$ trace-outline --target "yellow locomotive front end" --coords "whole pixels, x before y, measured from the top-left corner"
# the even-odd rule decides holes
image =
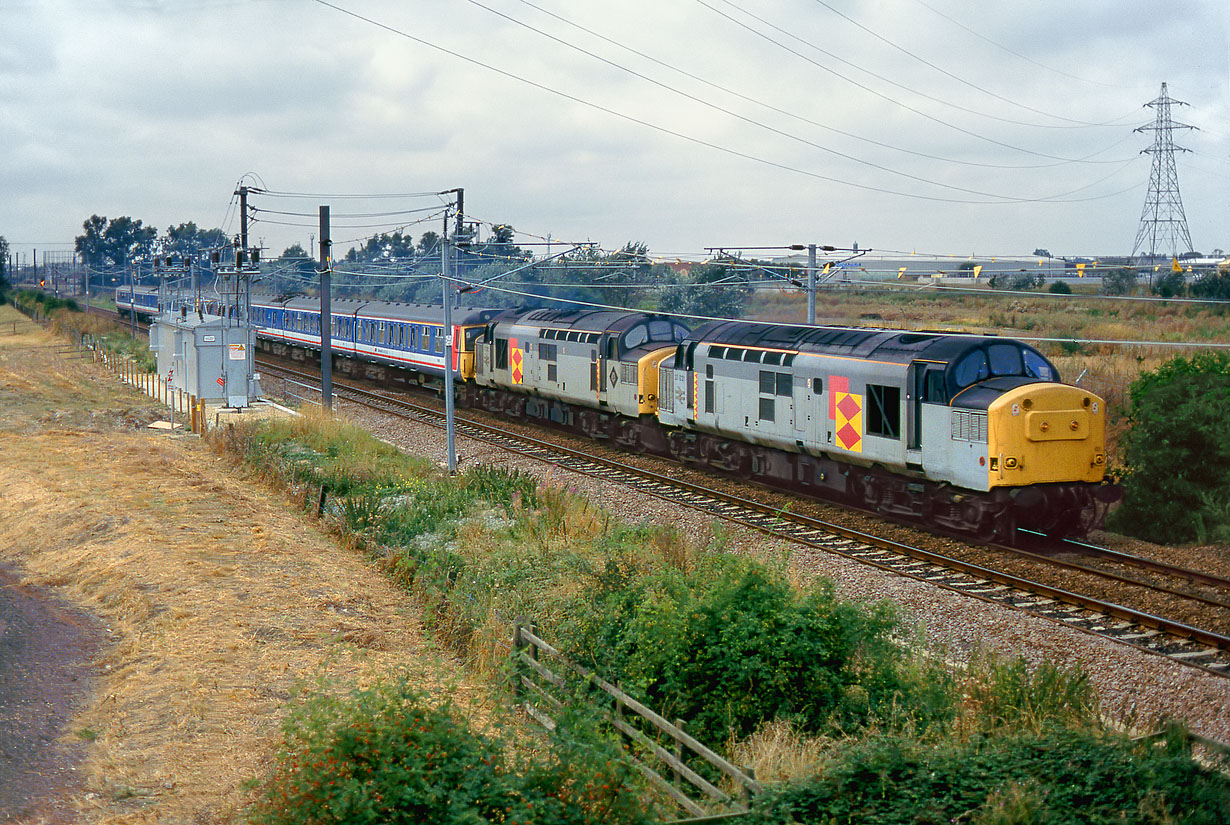
[[[1005,393],[988,406],[988,487],[1017,487],[1064,482],[1100,483],[1104,478],[1106,465],[1106,409],[1104,401],[1096,395],[1076,387],[1053,383],[1026,384]]]

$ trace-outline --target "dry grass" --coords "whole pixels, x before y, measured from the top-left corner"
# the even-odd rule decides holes
[[[4,393],[0,437],[0,559],[19,566],[28,581],[47,585],[100,618],[108,634],[96,660],[97,689],[70,727],[98,734],[88,747],[85,789],[71,802],[85,822],[229,822],[238,820],[245,780],[260,775],[278,743],[280,723],[296,691],[326,676],[339,690],[403,671],[430,693],[448,693],[479,717],[486,717],[485,688],[467,681],[455,662],[435,649],[408,597],[356,551],[341,548],[316,522],[287,507],[283,497],[235,475],[234,468],[192,438],[133,428],[122,419],[92,417],[94,433],[55,421],[56,401],[79,417],[100,409],[139,406],[138,397],[87,362],[61,362],[53,349],[17,350],[53,342],[41,332],[0,339],[0,393]]]
[[[800,733],[789,721],[777,720],[762,726],[756,733],[744,740],[732,740],[728,745],[728,753],[735,764],[753,767],[757,780],[763,783],[774,783],[798,780],[815,776],[826,755],[836,742],[832,738],[821,736],[810,736]]]

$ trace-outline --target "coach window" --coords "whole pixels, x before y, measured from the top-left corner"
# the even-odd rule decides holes
[[[442,354],[444,351],[444,331],[442,328],[434,330],[435,344],[435,352]]]
[[[867,384],[868,406],[866,416],[867,434],[896,439],[900,438],[900,388],[895,386]]]

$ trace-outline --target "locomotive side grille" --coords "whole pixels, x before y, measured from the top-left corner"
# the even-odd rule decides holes
[[[952,439],[982,443],[986,443],[988,434],[987,427],[987,414],[983,412],[960,410],[952,410]]]
[[[637,381],[637,363],[621,363],[621,373],[620,377],[622,382],[626,384],[635,384]]]
[[[669,412],[674,412],[673,370],[664,368],[659,370],[659,386],[658,399],[659,409]]]

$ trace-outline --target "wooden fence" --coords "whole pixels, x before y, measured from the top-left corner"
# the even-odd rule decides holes
[[[632,765],[657,789],[692,817],[675,823],[715,823],[739,817],[748,812],[752,796],[761,790],[750,768],[739,768],[684,731],[682,722],[671,722],[590,671],[566,659],[561,652],[536,635],[536,627],[516,623],[513,636],[513,655],[517,670],[517,689],[524,711],[550,730],[556,726],[551,714],[562,710],[568,700],[569,673],[597,694],[592,697],[605,721],[620,733]],[[727,787],[733,787],[733,795],[701,775],[701,771],[725,777]]]

